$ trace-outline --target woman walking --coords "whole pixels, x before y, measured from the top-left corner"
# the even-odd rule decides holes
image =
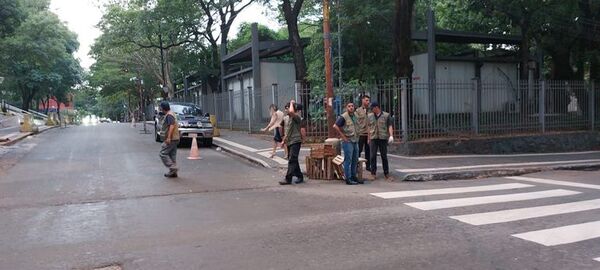
[[[265,128],[261,129],[261,131],[274,131],[273,144],[273,149],[270,158],[273,158],[275,155],[277,147],[280,146],[283,148],[283,144],[282,131],[283,127],[281,126],[283,121],[284,115],[282,111],[278,109],[277,105],[271,104],[269,108],[271,115],[271,119],[269,123]]]

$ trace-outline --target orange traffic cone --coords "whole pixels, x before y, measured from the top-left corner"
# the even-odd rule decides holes
[[[190,153],[187,159],[194,160],[199,160],[203,159],[200,157],[199,149],[197,143],[196,136],[193,136],[192,143],[190,151]]]

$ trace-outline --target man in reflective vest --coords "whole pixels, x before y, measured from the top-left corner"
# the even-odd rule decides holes
[[[175,114],[170,110],[170,106],[168,102],[164,101],[160,103],[161,110],[164,114],[163,120],[161,123],[161,132],[160,132],[163,142],[161,146],[161,150],[159,155],[164,165],[169,169],[168,173],[164,174],[165,177],[177,177],[178,168],[176,164],[177,146],[179,142],[180,138],[178,127],[177,118]]]
[[[355,114],[355,105],[351,102],[346,105],[346,112],[341,115],[333,126],[340,136],[342,140],[342,148],[344,152],[344,161],[343,163],[345,180],[347,185],[355,185],[365,183],[361,180],[357,179],[356,174],[358,163],[358,146],[359,134],[357,118]]]
[[[380,151],[383,167],[384,175],[386,180],[390,180],[389,171],[389,167],[387,155],[387,146],[394,141],[393,134],[393,123],[389,113],[383,112],[377,102],[373,102],[371,105],[372,113],[370,113],[368,118],[369,122],[369,139],[368,137],[371,152],[370,159],[371,169],[370,167],[371,176],[373,180],[376,178],[377,162],[377,152]]]

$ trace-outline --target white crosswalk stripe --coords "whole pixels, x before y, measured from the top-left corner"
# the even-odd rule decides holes
[[[391,192],[371,193],[371,195],[386,199],[400,198],[421,196],[430,195],[456,194],[463,193],[474,192],[491,191],[513,189],[533,187],[533,185],[522,184],[518,183],[511,183],[507,184],[489,185],[482,186],[478,186],[455,188],[432,189],[422,190],[403,191]]]
[[[600,237],[600,221],[593,221],[595,222],[590,222],[566,226],[523,233],[512,235],[515,237],[530,241],[547,246],[553,246],[572,243]]]
[[[574,182],[564,181],[552,180],[537,178],[536,178],[516,176],[514,177],[506,177],[507,179],[516,180],[526,181],[546,184],[557,185],[575,187],[593,189],[600,189],[600,185],[587,184]]]
[[[456,199],[437,200],[431,201],[418,202],[406,203],[406,205],[423,210],[432,210],[450,208],[496,203],[505,202],[509,202],[529,200],[554,197],[566,196],[580,194],[580,192],[560,189],[534,192],[510,194],[478,197],[472,197]]]
[[[474,226],[489,225],[503,223],[575,213],[600,209],[600,199],[592,199],[588,200],[574,201],[564,203],[502,210],[449,216],[451,218]],[[541,190],[543,191],[513,193],[497,195],[468,197],[448,199],[416,201],[404,203],[405,205],[425,211],[442,209],[461,208],[488,204],[503,203],[508,205],[512,202],[529,201],[540,199],[567,196],[580,194],[583,192],[562,189]],[[589,222],[525,232],[518,232],[510,236],[547,246],[552,246],[576,243],[582,241],[600,238],[600,221]],[[535,186],[517,183],[433,189],[371,193],[371,195],[385,199],[412,198],[428,198],[428,196],[465,194],[465,196],[475,192],[518,190],[522,188],[529,188]],[[505,177],[512,180],[589,189],[600,189],[600,185],[526,177]],[[600,257],[593,259],[600,262]]]
[[[451,216],[449,217],[472,225],[483,225],[508,222],[541,217],[578,212],[597,209],[600,209],[600,199],[596,199],[594,200],[590,200],[567,203],[542,206],[516,209],[481,213],[455,216]]]

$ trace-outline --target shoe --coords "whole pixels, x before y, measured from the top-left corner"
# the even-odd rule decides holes
[[[273,159],[275,155],[276,154],[272,154],[268,157],[271,159]]]
[[[289,182],[285,180],[283,181],[279,181],[279,184],[282,185],[288,185],[292,184],[290,180]]]
[[[178,176],[176,172],[172,172],[164,174],[164,177],[171,178],[177,178]]]
[[[364,184],[364,181],[363,180],[355,179],[353,181],[359,184]]]
[[[386,178],[384,179],[390,181],[393,180],[391,176],[387,174],[384,176]]]
[[[349,185],[356,185],[359,183],[352,181],[346,181],[346,184]]]
[[[304,180],[303,179],[299,179],[295,181],[294,184],[299,184],[304,183]]]

